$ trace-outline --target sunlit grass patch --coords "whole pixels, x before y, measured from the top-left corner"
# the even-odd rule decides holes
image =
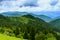
[[[2,34],[0,34],[0,40],[24,40],[19,38],[13,37],[12,37]]]

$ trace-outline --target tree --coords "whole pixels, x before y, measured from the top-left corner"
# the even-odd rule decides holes
[[[23,38],[25,39],[29,39],[28,34],[29,33],[25,32]]]
[[[16,36],[20,34],[20,31],[18,27],[17,26],[14,32],[16,37],[18,37]]]
[[[31,40],[35,40],[35,32],[36,34],[34,27],[32,27],[30,35],[31,36]]]

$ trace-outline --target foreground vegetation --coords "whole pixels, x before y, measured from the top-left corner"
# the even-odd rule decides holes
[[[24,15],[20,17],[6,17],[2,15],[0,15],[0,33],[13,37],[19,38],[31,40],[60,40],[60,30],[55,28],[49,24],[42,20],[38,18],[36,18],[33,16],[29,14],[25,15]],[[14,39],[12,38],[11,38],[12,40]],[[58,32],[58,30],[59,30],[59,31]],[[1,37],[1,36],[0,35],[0,37]],[[3,38],[4,38],[4,37],[3,36]],[[20,40],[21,39],[19,39],[19,40]]]
[[[0,34],[0,40],[24,40],[22,39],[14,37],[11,37],[4,34]]]

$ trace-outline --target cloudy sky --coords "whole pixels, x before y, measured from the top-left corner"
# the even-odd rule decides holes
[[[60,11],[60,0],[0,0],[0,12],[9,11],[21,11],[30,12],[34,12],[47,11]]]
[[[8,12],[8,11],[20,11],[20,12],[39,12],[39,13],[35,13],[35,14],[38,14],[38,15],[42,13],[43,14],[51,17],[57,17],[57,16],[60,16],[60,0],[0,0],[0,13],[2,13],[2,12]],[[40,12],[41,12],[41,13]],[[43,13],[42,12],[43,12]],[[53,13],[54,12],[54,13]]]

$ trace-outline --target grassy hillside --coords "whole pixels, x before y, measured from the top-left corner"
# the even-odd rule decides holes
[[[4,34],[0,34],[0,40],[25,40],[23,39],[18,38],[14,37],[11,37]]]

